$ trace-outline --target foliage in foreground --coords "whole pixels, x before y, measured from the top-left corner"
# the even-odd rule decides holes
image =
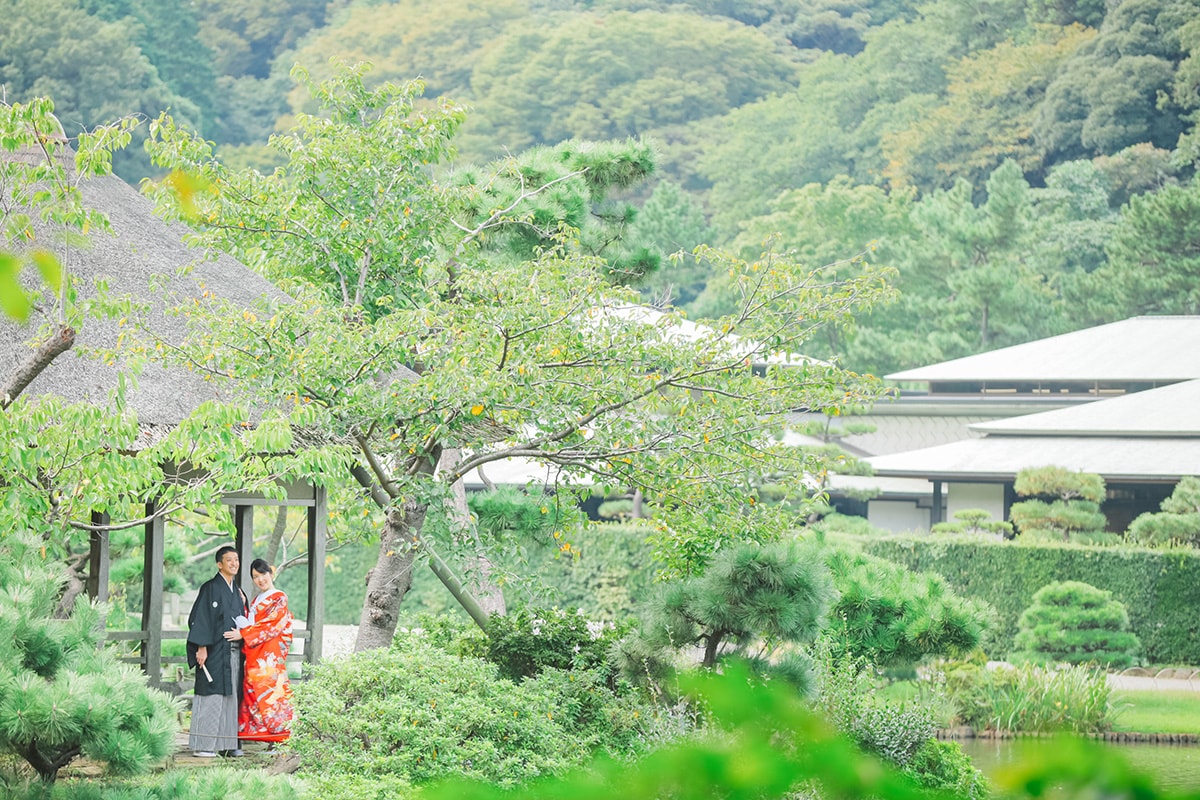
[[[1020,618],[1014,658],[1040,663],[1063,662],[1074,664],[1093,663],[1108,667],[1121,668],[1129,666],[1140,648],[1140,642],[1129,630],[1129,620],[1126,608],[1109,593],[1079,581],[1063,581],[1049,584],[1035,594],[1032,603]]]
[[[295,800],[306,795],[301,784],[290,777],[265,775],[262,771],[222,767],[203,769],[171,770],[153,778],[127,782],[60,782],[51,790],[38,786],[21,787],[4,796],[6,800]]]
[[[317,667],[311,679],[296,686],[297,720],[290,746],[301,756],[303,772],[314,775],[387,776],[387,781],[417,784],[454,775],[510,786],[544,775],[558,773],[587,760],[596,749],[627,757],[645,750],[655,741],[664,722],[653,709],[611,692],[600,675],[586,669],[571,673],[547,668],[536,678],[514,683],[500,676],[495,665],[481,659],[451,654],[416,634],[398,637],[392,649],[367,651]]]
[[[724,726],[724,735],[702,739],[689,739],[627,762],[603,757],[562,777],[535,782],[514,791],[460,780],[423,789],[417,796],[423,800],[604,800],[619,796],[631,800],[650,800],[670,795],[674,800],[780,798],[802,785],[816,784],[827,797],[877,797],[889,800],[914,800],[938,796],[920,789],[907,777],[859,751],[852,743],[837,735],[807,707],[791,688],[778,682],[758,683],[751,680],[747,670],[730,664],[722,676],[706,673],[687,677],[684,688]],[[1051,785],[1057,788],[1059,797],[1135,797],[1145,800],[1199,795],[1177,795],[1158,789],[1148,777],[1131,771],[1120,757],[1089,743],[1064,739],[1039,748],[998,779],[1002,790],[1011,797],[1042,797]]]
[[[44,565],[38,540],[11,533],[0,540],[0,753],[14,753],[29,763],[43,782],[52,783],[61,769],[80,755],[103,763],[111,774],[137,774],[171,754],[177,729],[175,704],[167,694],[148,688],[144,675],[130,666],[120,664],[111,653],[101,647],[102,609],[79,596],[68,619],[55,619],[55,605],[64,584],[64,575]]]

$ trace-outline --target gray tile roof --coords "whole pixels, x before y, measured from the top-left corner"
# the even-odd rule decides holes
[[[970,426],[974,432],[996,435],[1046,436],[1050,435],[1142,437],[1200,437],[1200,379],[1116,397],[1073,407],[988,422],[978,422]]]
[[[1200,378],[1200,316],[1143,316],[976,355],[886,375],[889,380],[911,382],[950,381],[1097,381],[1101,382],[1146,381],[1165,383]]]
[[[1100,475],[1109,481],[1118,480],[1134,482],[1176,482],[1183,476],[1200,474],[1200,438],[1153,439],[1140,438],[1038,436],[989,436],[984,438],[965,440],[935,447],[867,459],[878,475],[893,477],[914,477],[961,482],[1000,480],[1012,480],[1021,469],[1054,465]]]

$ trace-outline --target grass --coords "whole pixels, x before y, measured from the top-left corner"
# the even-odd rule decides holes
[[[1112,704],[1117,710],[1113,723],[1113,730],[1119,732],[1158,733],[1186,733],[1200,735],[1200,692],[1155,690],[1113,690],[1111,697]],[[882,697],[897,704],[909,704],[923,701],[915,684],[909,681],[901,681],[880,687],[878,691]],[[937,723],[947,725],[947,719],[939,718]],[[944,712],[934,716],[946,717]]]
[[[1183,733],[1200,734],[1200,692],[1178,691],[1114,691],[1112,697],[1113,705],[1119,710],[1114,723],[1114,730],[1124,732],[1161,733]]]

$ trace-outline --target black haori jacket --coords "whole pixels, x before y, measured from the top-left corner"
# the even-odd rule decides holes
[[[187,659],[189,667],[196,669],[195,695],[234,695],[240,688],[240,678],[236,686],[231,681],[230,654],[229,642],[223,638],[223,633],[236,628],[235,617],[249,613],[246,596],[236,584],[232,588],[219,573],[200,587],[188,619]],[[196,653],[200,645],[208,648],[206,664],[208,675],[201,669],[197,668]]]

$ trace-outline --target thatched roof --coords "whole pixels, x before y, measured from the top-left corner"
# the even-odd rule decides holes
[[[168,341],[180,342],[187,333],[182,319],[160,313],[168,304],[161,292],[150,292],[151,276],[171,276],[166,285],[168,293],[177,298],[201,297],[205,289],[214,296],[249,307],[263,295],[283,296],[272,284],[238,261],[225,255],[210,259],[185,244],[186,227],[154,217],[151,202],[118,178],[109,176],[84,179],[80,186],[85,203],[110,218],[112,233],[92,233],[86,250],[58,245],[52,231],[43,230],[35,245],[53,250],[77,281],[80,297],[94,296],[96,279],[105,278],[114,297],[127,294],[152,306],[149,323],[155,334]],[[85,321],[74,349],[59,356],[24,392],[28,394],[55,394],[71,402],[107,403],[111,391],[117,386],[120,365],[110,366],[82,354],[87,348],[112,347],[118,334],[117,321]],[[204,401],[224,398],[218,388],[185,369],[166,369],[152,363],[139,376],[137,388],[128,392],[129,405],[144,428],[174,425]],[[8,371],[27,358],[35,327],[0,320],[0,370]],[[20,154],[0,153],[0,158],[19,159]],[[189,274],[178,276],[180,268],[191,266]]]

